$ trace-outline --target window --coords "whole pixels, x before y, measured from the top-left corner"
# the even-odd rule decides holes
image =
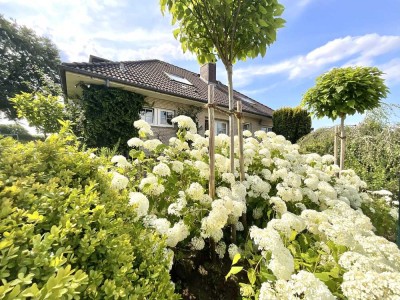
[[[215,120],[215,133],[216,135],[221,134],[228,134],[228,122],[226,121],[219,120]],[[205,120],[205,131],[208,130],[209,130],[209,122],[207,117]]]
[[[154,116],[154,110],[150,108],[144,108],[140,113],[140,118],[150,124],[153,124]]]
[[[262,126],[260,130],[267,132],[272,132],[272,127],[264,126]]]
[[[249,123],[244,123],[243,126],[243,131],[247,130],[250,131],[251,131],[251,124]]]
[[[228,132],[228,123],[226,121],[222,121],[216,120],[215,123],[216,132],[217,136],[219,134],[227,134]]]
[[[140,118],[150,124],[154,126],[171,127],[173,127],[172,120],[174,117],[174,111],[169,110],[165,109],[155,108],[144,108],[140,113]]]
[[[159,112],[159,125],[168,125],[172,126],[172,120],[174,116],[174,112],[173,111],[163,110],[160,109]]]

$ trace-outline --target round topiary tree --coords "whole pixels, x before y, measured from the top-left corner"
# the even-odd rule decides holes
[[[377,67],[348,67],[344,68],[335,68],[328,72],[323,74],[317,78],[315,86],[309,89],[303,97],[302,104],[318,118],[327,117],[333,120],[340,118],[341,122],[341,144],[340,167],[342,171],[344,167],[345,147],[345,141],[344,122],[347,115],[353,115],[356,113],[363,113],[367,110],[370,110],[380,106],[380,100],[386,97],[389,90],[381,77],[383,73]]]

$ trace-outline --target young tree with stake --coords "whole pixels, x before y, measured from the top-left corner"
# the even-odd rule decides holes
[[[345,138],[344,122],[347,115],[353,115],[356,113],[363,113],[367,110],[370,110],[380,106],[381,99],[386,98],[389,91],[382,77],[383,73],[376,67],[347,67],[345,68],[335,68],[317,78],[315,86],[309,89],[303,97],[302,104],[318,118],[327,117],[334,121],[339,117],[341,121],[340,128],[341,150],[340,155],[340,169],[344,170],[345,148]]]

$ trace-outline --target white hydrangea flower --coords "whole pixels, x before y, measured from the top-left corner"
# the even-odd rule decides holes
[[[131,147],[142,147],[144,142],[139,138],[135,137],[130,139],[127,141],[128,146]]]
[[[122,175],[117,172],[113,172],[113,175],[111,183],[111,187],[118,190],[121,190],[126,188],[129,182],[129,179],[123,175]]]
[[[163,177],[170,176],[171,172],[169,167],[165,163],[161,163],[153,167],[153,173],[159,176]]]
[[[192,199],[196,201],[198,201],[202,200],[204,193],[204,189],[200,183],[195,182],[193,183],[192,183],[186,191],[187,195]]]
[[[120,155],[116,155],[112,157],[111,162],[117,164],[117,167],[125,168],[129,168],[133,166],[127,161],[127,160],[124,156]]]
[[[239,231],[239,232],[244,230],[244,227],[242,222],[237,222],[236,225],[236,230]]]
[[[191,248],[194,250],[198,250],[198,251],[203,249],[205,245],[205,242],[203,238],[199,237],[193,237],[190,243],[191,244]]]
[[[167,234],[169,229],[170,229],[171,224],[167,219],[163,218],[155,218],[149,222],[149,226],[153,228],[160,234],[165,235]]]
[[[252,135],[251,131],[247,130],[244,130],[243,132],[243,136],[246,137],[251,137]]]
[[[222,241],[221,241],[216,245],[215,250],[215,251],[218,255],[220,259],[223,259],[224,255],[225,257],[226,248],[226,244]]]
[[[223,181],[232,185],[234,184],[236,180],[235,179],[235,175],[231,173],[223,173],[222,176],[222,181]]]
[[[153,136],[153,132],[152,132],[150,124],[143,120],[138,120],[134,122],[134,127],[138,129],[139,129],[139,136],[142,137]]]
[[[162,145],[162,142],[160,140],[156,139],[150,139],[152,140],[147,140],[143,143],[143,147],[148,150],[150,151],[154,151],[159,145]]]
[[[173,137],[169,139],[169,145],[174,148],[178,151],[181,152],[187,150],[189,150],[189,145],[186,141],[182,141],[179,139],[175,137]]]
[[[150,173],[147,177],[142,179],[139,185],[139,189],[143,191],[145,194],[153,196],[157,196],[161,194],[165,191],[165,189],[163,185],[158,183],[158,179],[154,175]]]
[[[144,216],[148,214],[147,213],[149,208],[149,201],[145,195],[139,192],[131,192],[129,195],[129,205],[136,206],[136,209],[137,217],[140,217],[139,218]]]
[[[269,201],[273,206],[274,204],[273,208],[275,211],[281,215],[283,215],[286,211],[287,213],[287,207],[285,202],[279,197],[274,196],[276,197],[271,197]]]
[[[233,259],[234,258],[236,254],[240,253],[240,250],[237,245],[233,244],[230,244],[228,248],[228,251],[229,257],[232,261]]]
[[[194,163],[194,166],[198,171],[201,178],[206,179],[208,180],[209,178],[210,173],[209,169],[209,165],[206,163],[200,160],[196,160]]]
[[[196,125],[191,118],[183,115],[181,115],[172,119],[172,123],[178,123],[178,127],[181,128],[185,129],[189,132],[193,134],[197,133],[197,129]]]
[[[167,240],[166,242],[169,247],[174,247],[180,242],[184,240],[188,235],[189,237],[189,228],[185,225],[183,221],[179,221],[178,223],[174,224],[174,226],[173,227],[168,229],[167,234]]]
[[[182,173],[184,168],[184,164],[182,162],[178,161],[172,161],[172,170],[177,173],[180,174]]]

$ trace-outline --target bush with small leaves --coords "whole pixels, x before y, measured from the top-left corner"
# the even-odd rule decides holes
[[[74,136],[63,130],[60,134],[50,136],[45,142],[39,141],[22,144],[10,138],[0,138],[0,256],[1,266],[0,279],[2,283],[0,290],[0,299],[70,299],[74,298],[97,299],[171,299],[176,298],[169,274],[170,256],[166,255],[164,241],[137,221],[134,207],[129,205],[127,193],[111,188],[111,178],[102,166],[103,159],[88,152],[78,151],[79,145]]]

